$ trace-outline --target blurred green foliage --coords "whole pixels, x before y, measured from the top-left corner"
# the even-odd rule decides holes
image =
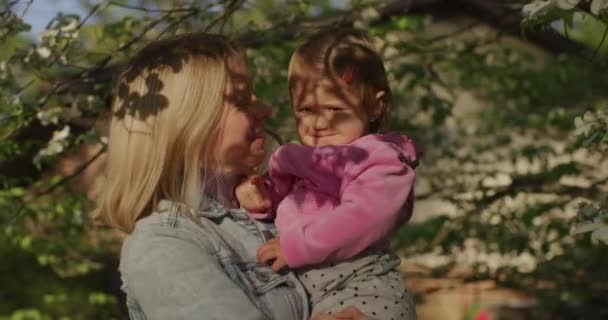
[[[33,41],[26,34],[30,28],[20,17],[28,2],[0,1],[0,226],[0,284],[0,319],[126,319],[116,267],[121,236],[106,228],[94,225],[89,214],[93,208],[78,175],[91,159],[100,155],[106,142],[102,123],[108,116],[113,74],[123,61],[146,42],[184,32],[199,31],[219,32],[244,41],[257,95],[276,107],[269,127],[287,141],[295,140],[285,72],[295,46],[318,28],[343,24],[365,30],[376,38],[390,76],[397,107],[391,119],[391,128],[412,135],[427,152],[419,170],[418,203],[432,203],[416,211],[417,218],[395,236],[395,248],[408,259],[427,265],[435,276],[445,275],[455,264],[470,264],[472,272],[466,280],[493,279],[504,285],[529,292],[540,299],[535,314],[547,318],[580,318],[605,312],[608,288],[606,247],[587,234],[573,236],[579,203],[587,203],[585,221],[595,221],[606,202],[607,181],[606,150],[608,135],[605,116],[608,94],[604,87],[608,81],[606,48],[597,50],[606,24],[602,18],[568,18],[574,15],[590,15],[582,10],[556,10],[538,19],[523,20],[528,31],[559,26],[554,19],[565,19],[571,28],[569,36],[598,52],[591,56],[552,55],[527,44],[527,38],[509,36],[484,24],[464,28],[460,20],[447,21],[448,29],[439,27],[445,22],[430,13],[393,9],[383,1],[287,1],[273,0],[205,2],[191,1],[80,1],[90,15],[59,14],[49,22],[48,28]],[[77,169],[65,172],[66,159],[76,159]]]

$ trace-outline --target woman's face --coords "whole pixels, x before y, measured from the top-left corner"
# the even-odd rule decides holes
[[[252,93],[250,79],[243,60],[235,58],[230,60],[228,64],[228,71],[230,79],[225,88],[223,113],[218,130],[216,143],[214,144],[213,161],[215,169],[222,173],[231,174],[242,174],[252,170],[263,162],[265,158],[265,139],[264,124],[270,113],[270,108],[257,99]]]

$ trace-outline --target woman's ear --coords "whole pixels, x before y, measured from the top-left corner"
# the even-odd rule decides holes
[[[386,91],[382,90],[376,93],[374,98],[375,106],[371,111],[369,115],[369,121],[372,122],[376,121],[379,118],[385,113],[387,106],[386,95]]]

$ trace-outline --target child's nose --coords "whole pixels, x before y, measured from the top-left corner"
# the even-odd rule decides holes
[[[330,125],[331,120],[327,117],[323,115],[317,115],[313,124],[315,130],[321,130],[329,128],[329,123]]]

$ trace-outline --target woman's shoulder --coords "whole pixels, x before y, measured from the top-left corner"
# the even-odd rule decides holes
[[[204,230],[193,218],[195,216],[189,213],[187,207],[179,203],[167,200],[161,200],[159,203],[158,208],[149,215],[138,220],[133,231],[127,238],[155,236],[170,233],[175,233],[175,230],[186,230],[200,232]]]
[[[175,246],[181,243],[199,246],[209,250],[213,250],[212,239],[213,234],[201,224],[196,222],[182,210],[180,210],[176,203],[166,200],[162,200],[159,205],[159,208],[147,216],[142,218],[136,222],[134,230],[127,236],[123,242],[122,251],[122,257],[125,258],[134,254],[157,249],[161,250],[166,246]],[[171,242],[166,240],[171,238]]]

